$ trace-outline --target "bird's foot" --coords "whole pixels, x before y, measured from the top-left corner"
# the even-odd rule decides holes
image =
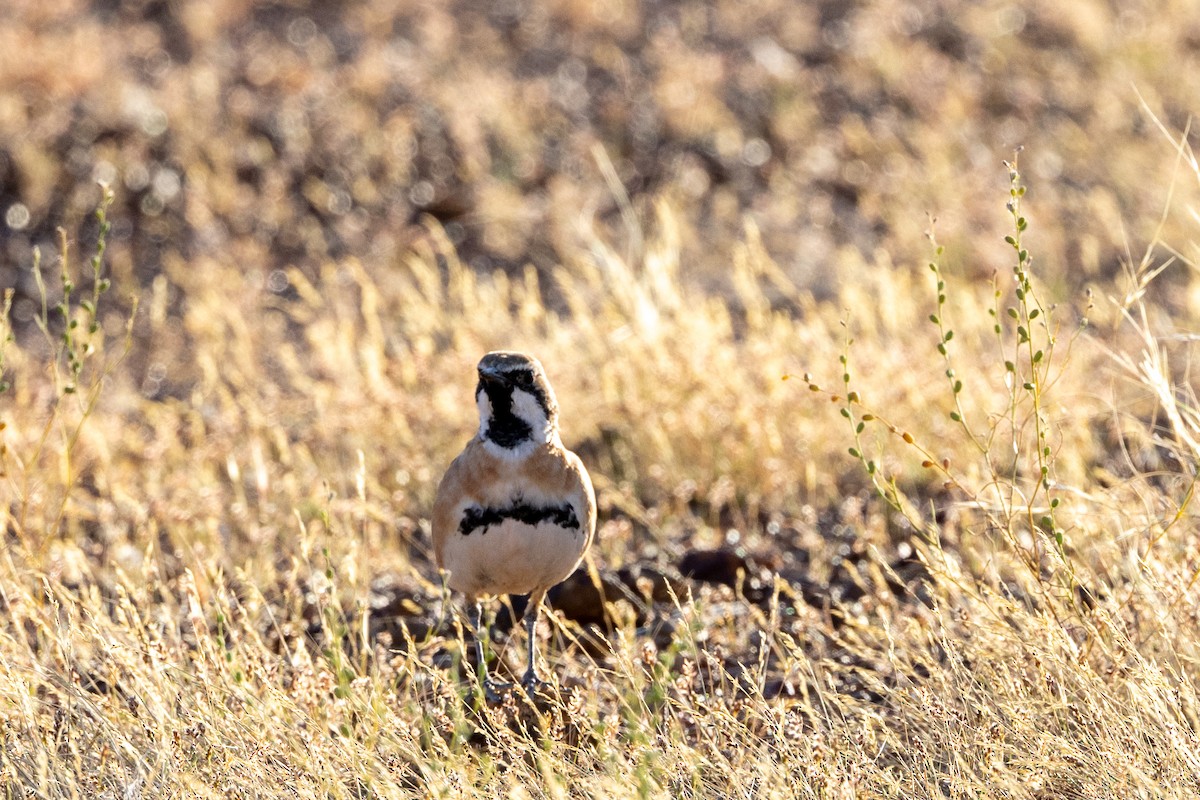
[[[526,672],[521,681],[521,685],[529,697],[548,694],[548,691],[553,688],[551,683],[542,680],[535,670],[530,669]]]
[[[490,704],[495,704],[502,703],[506,695],[512,691],[514,684],[510,682],[499,682],[488,678],[483,682],[484,695],[486,702]]]

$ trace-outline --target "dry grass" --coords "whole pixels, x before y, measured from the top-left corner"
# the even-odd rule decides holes
[[[118,4],[86,13],[66,0],[3,10],[0,39],[21,31],[29,59],[0,43],[0,188],[10,297],[3,354],[0,594],[0,783],[10,797],[1195,797],[1199,791],[1200,539],[1191,502],[1200,450],[1200,413],[1191,378],[1195,202],[1200,183],[1183,116],[1200,101],[1177,75],[1195,46],[1178,8],[1119,13],[1080,0],[1060,15],[1001,6],[863,4],[848,14],[726,4],[606,17],[584,2],[456,10],[375,3],[319,13],[232,3]],[[542,632],[557,699],[479,708],[461,634],[429,557],[425,521],[440,472],[474,429],[472,367],[494,347],[529,348],[545,363],[563,405],[564,439],[583,455],[598,484],[602,529],[588,567],[608,587],[620,567],[636,577],[602,624],[576,624],[566,596]],[[736,551],[740,582],[673,575],[686,558],[715,547]],[[1029,198],[1004,186],[1007,136],[1025,140]],[[939,251],[925,236],[924,208],[939,209]],[[88,178],[119,178],[111,208]],[[454,92],[464,80],[491,90],[478,104]],[[517,659],[518,637],[498,636],[500,660]],[[37,69],[35,54],[57,54],[60,70]]]

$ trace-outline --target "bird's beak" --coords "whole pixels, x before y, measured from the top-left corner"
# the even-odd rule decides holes
[[[500,373],[488,369],[480,368],[478,371],[479,378],[481,382],[496,384],[503,382]]]

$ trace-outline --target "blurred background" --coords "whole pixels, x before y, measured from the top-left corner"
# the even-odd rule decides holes
[[[404,257],[426,216],[438,221],[465,263],[480,271],[550,270],[578,246],[580,225],[613,231],[634,256],[652,199],[668,200],[678,220],[685,277],[700,286],[725,291],[731,249],[749,220],[761,233],[765,250],[796,283],[827,299],[881,258],[905,267],[928,258],[927,215],[933,216],[952,265],[982,279],[1004,266],[1004,215],[993,199],[1008,186],[1002,163],[1019,145],[1030,189],[1031,243],[1045,273],[1065,292],[1114,279],[1125,251],[1150,237],[1167,203],[1175,159],[1154,118],[1178,135],[1199,105],[1200,5],[1189,0],[1038,3],[879,0],[875,2],[498,0],[249,3],[229,0],[9,0],[0,13],[0,285],[17,287],[16,321],[32,318],[31,249],[48,249],[60,224],[86,242],[99,179],[114,185],[119,197],[110,249],[113,277],[146,285],[164,275],[169,302],[177,293],[172,269],[200,269],[207,258],[240,267],[247,282],[284,296],[290,267],[314,277],[321,264],[354,255],[371,271],[386,271]],[[1198,300],[1174,278],[1167,300],[1181,306]]]

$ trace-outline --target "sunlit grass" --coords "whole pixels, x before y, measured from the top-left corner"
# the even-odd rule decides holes
[[[827,307],[788,281],[748,228],[731,265],[732,298],[713,297],[682,278],[672,210],[664,203],[645,224],[641,261],[625,261],[618,244],[584,232],[577,258],[557,271],[548,287],[531,270],[520,279],[468,269],[432,223],[404,262],[375,275],[349,259],[314,280],[289,274],[290,297],[246,284],[236,268],[210,262],[203,281],[180,265],[170,277],[186,290],[185,339],[168,335],[168,317],[149,312],[160,384],[153,393],[128,370],[47,365],[35,348],[11,343],[6,351],[5,476],[9,540],[0,569],[7,623],[0,632],[0,691],[7,697],[0,772],[11,793],[38,796],[505,796],[598,793],[610,796],[1105,796],[1189,796],[1196,788],[1194,534],[1189,510],[1194,411],[1146,323],[1134,321],[1144,349],[1114,358],[1085,335],[1053,357],[1024,355],[1031,379],[1017,386],[995,345],[996,298],[945,273],[878,271]],[[560,391],[566,440],[586,455],[598,480],[604,524],[593,562],[609,568],[646,558],[668,565],[684,548],[728,542],[731,527],[749,553],[772,552],[772,522],[793,525],[818,577],[840,556],[815,512],[836,507],[868,557],[851,570],[866,593],[847,603],[811,607],[782,579],[762,604],[709,585],[659,606],[653,631],[615,603],[611,633],[599,636],[555,617],[547,651],[562,694],[534,710],[518,700],[486,710],[469,699],[477,689],[460,665],[461,629],[445,617],[423,523],[440,470],[474,426],[470,373],[479,353],[501,345],[537,351]],[[1133,373],[1121,396],[1155,398],[1174,428],[1158,468],[1097,482],[1113,400],[1093,391],[1096,372]],[[889,415],[846,432],[840,408],[792,377],[805,368],[832,381],[848,351],[852,422],[867,399]],[[922,603],[886,588],[891,555],[914,547],[928,570]],[[1052,458],[1057,519],[1032,529],[1016,490],[1045,491],[1036,469]],[[1034,476],[986,454],[1007,442],[1021,447],[1055,446],[1032,454]],[[45,421],[94,391],[98,400],[71,412],[80,433]],[[864,492],[882,476],[880,487],[908,520]],[[1011,325],[1050,311],[1043,293]],[[97,354],[121,338],[97,327]],[[374,600],[399,601],[381,621]]]

